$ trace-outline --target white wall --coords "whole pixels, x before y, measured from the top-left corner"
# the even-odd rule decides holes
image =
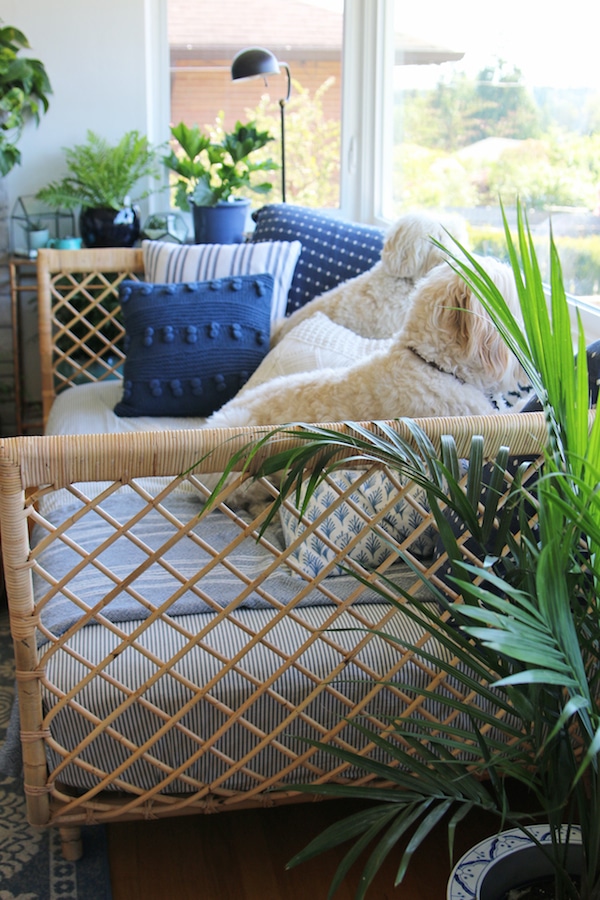
[[[51,180],[64,174],[64,155],[61,148],[84,142],[88,128],[115,143],[127,131],[134,129],[148,136],[153,145],[164,141],[168,135],[168,56],[166,0],[2,0],[0,15],[5,25],[12,25],[24,32],[31,46],[27,54],[43,60],[53,86],[50,108],[38,127],[29,122],[19,144],[23,161],[5,178],[9,211],[18,196],[33,194]]]

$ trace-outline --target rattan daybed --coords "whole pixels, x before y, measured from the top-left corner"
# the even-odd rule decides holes
[[[410,636],[432,652],[437,641],[349,574],[340,574],[342,564],[374,581],[382,571],[412,592],[425,590],[418,576],[388,551],[374,572],[351,556],[354,547],[374,530],[381,532],[386,514],[411,487],[386,472],[394,489],[374,515],[353,506],[352,490],[332,486],[329,511],[307,523],[307,530],[286,546],[278,520],[259,541],[256,537],[269,506],[263,506],[257,517],[226,502],[236,483],[228,484],[208,517],[200,516],[206,496],[232,453],[256,434],[250,429],[223,431],[193,428],[184,420],[180,429],[12,438],[0,442],[1,540],[16,663],[25,787],[30,822],[61,827],[66,855],[79,855],[78,827],[83,824],[224,810],[296,801],[301,797],[285,786],[297,781],[371,780],[364,772],[350,770],[301,741],[306,737],[374,753],[346,721],[358,717],[385,733],[388,713],[407,710],[443,721],[454,715],[443,694],[456,691],[427,662],[364,630],[371,626]],[[39,306],[44,409],[46,417],[56,395],[81,382],[114,390],[122,357],[116,288],[122,279],[142,277],[140,250],[42,251],[39,262]],[[419,421],[434,443],[450,432],[466,457],[472,433],[483,434],[490,458],[504,444],[515,454],[538,454],[545,432],[541,413]],[[426,509],[411,495],[412,532],[400,545],[418,569],[451,596],[448,580],[437,577],[447,560],[418,552],[418,538],[434,526]],[[332,544],[324,521],[343,509],[356,515],[355,538],[343,549]],[[293,552],[318,537],[331,550],[329,561],[310,577]],[[405,685],[436,688],[440,703],[427,703]]]

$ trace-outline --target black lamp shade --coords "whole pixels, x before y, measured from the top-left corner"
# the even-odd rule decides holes
[[[277,74],[280,72],[279,63],[276,57],[269,50],[259,47],[252,47],[240,51],[234,58],[231,65],[231,74],[232,80],[254,77],[261,75]]]

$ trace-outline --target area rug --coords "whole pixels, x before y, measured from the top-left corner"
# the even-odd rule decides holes
[[[65,861],[61,855],[58,829],[36,830],[27,824],[23,787],[19,777],[0,776],[0,900],[111,900],[110,875],[105,827],[96,826],[83,829],[84,856],[76,863]],[[0,609],[0,745],[4,740],[14,697],[14,672],[11,640],[6,609]]]

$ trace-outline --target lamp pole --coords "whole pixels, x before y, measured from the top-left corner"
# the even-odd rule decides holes
[[[287,92],[286,97],[279,100],[280,110],[281,134],[281,159],[282,181],[281,189],[282,193],[282,202],[286,203],[286,177],[285,154],[285,107],[291,95],[291,76],[289,66],[283,62],[279,62],[279,66],[285,70],[287,75]]]

